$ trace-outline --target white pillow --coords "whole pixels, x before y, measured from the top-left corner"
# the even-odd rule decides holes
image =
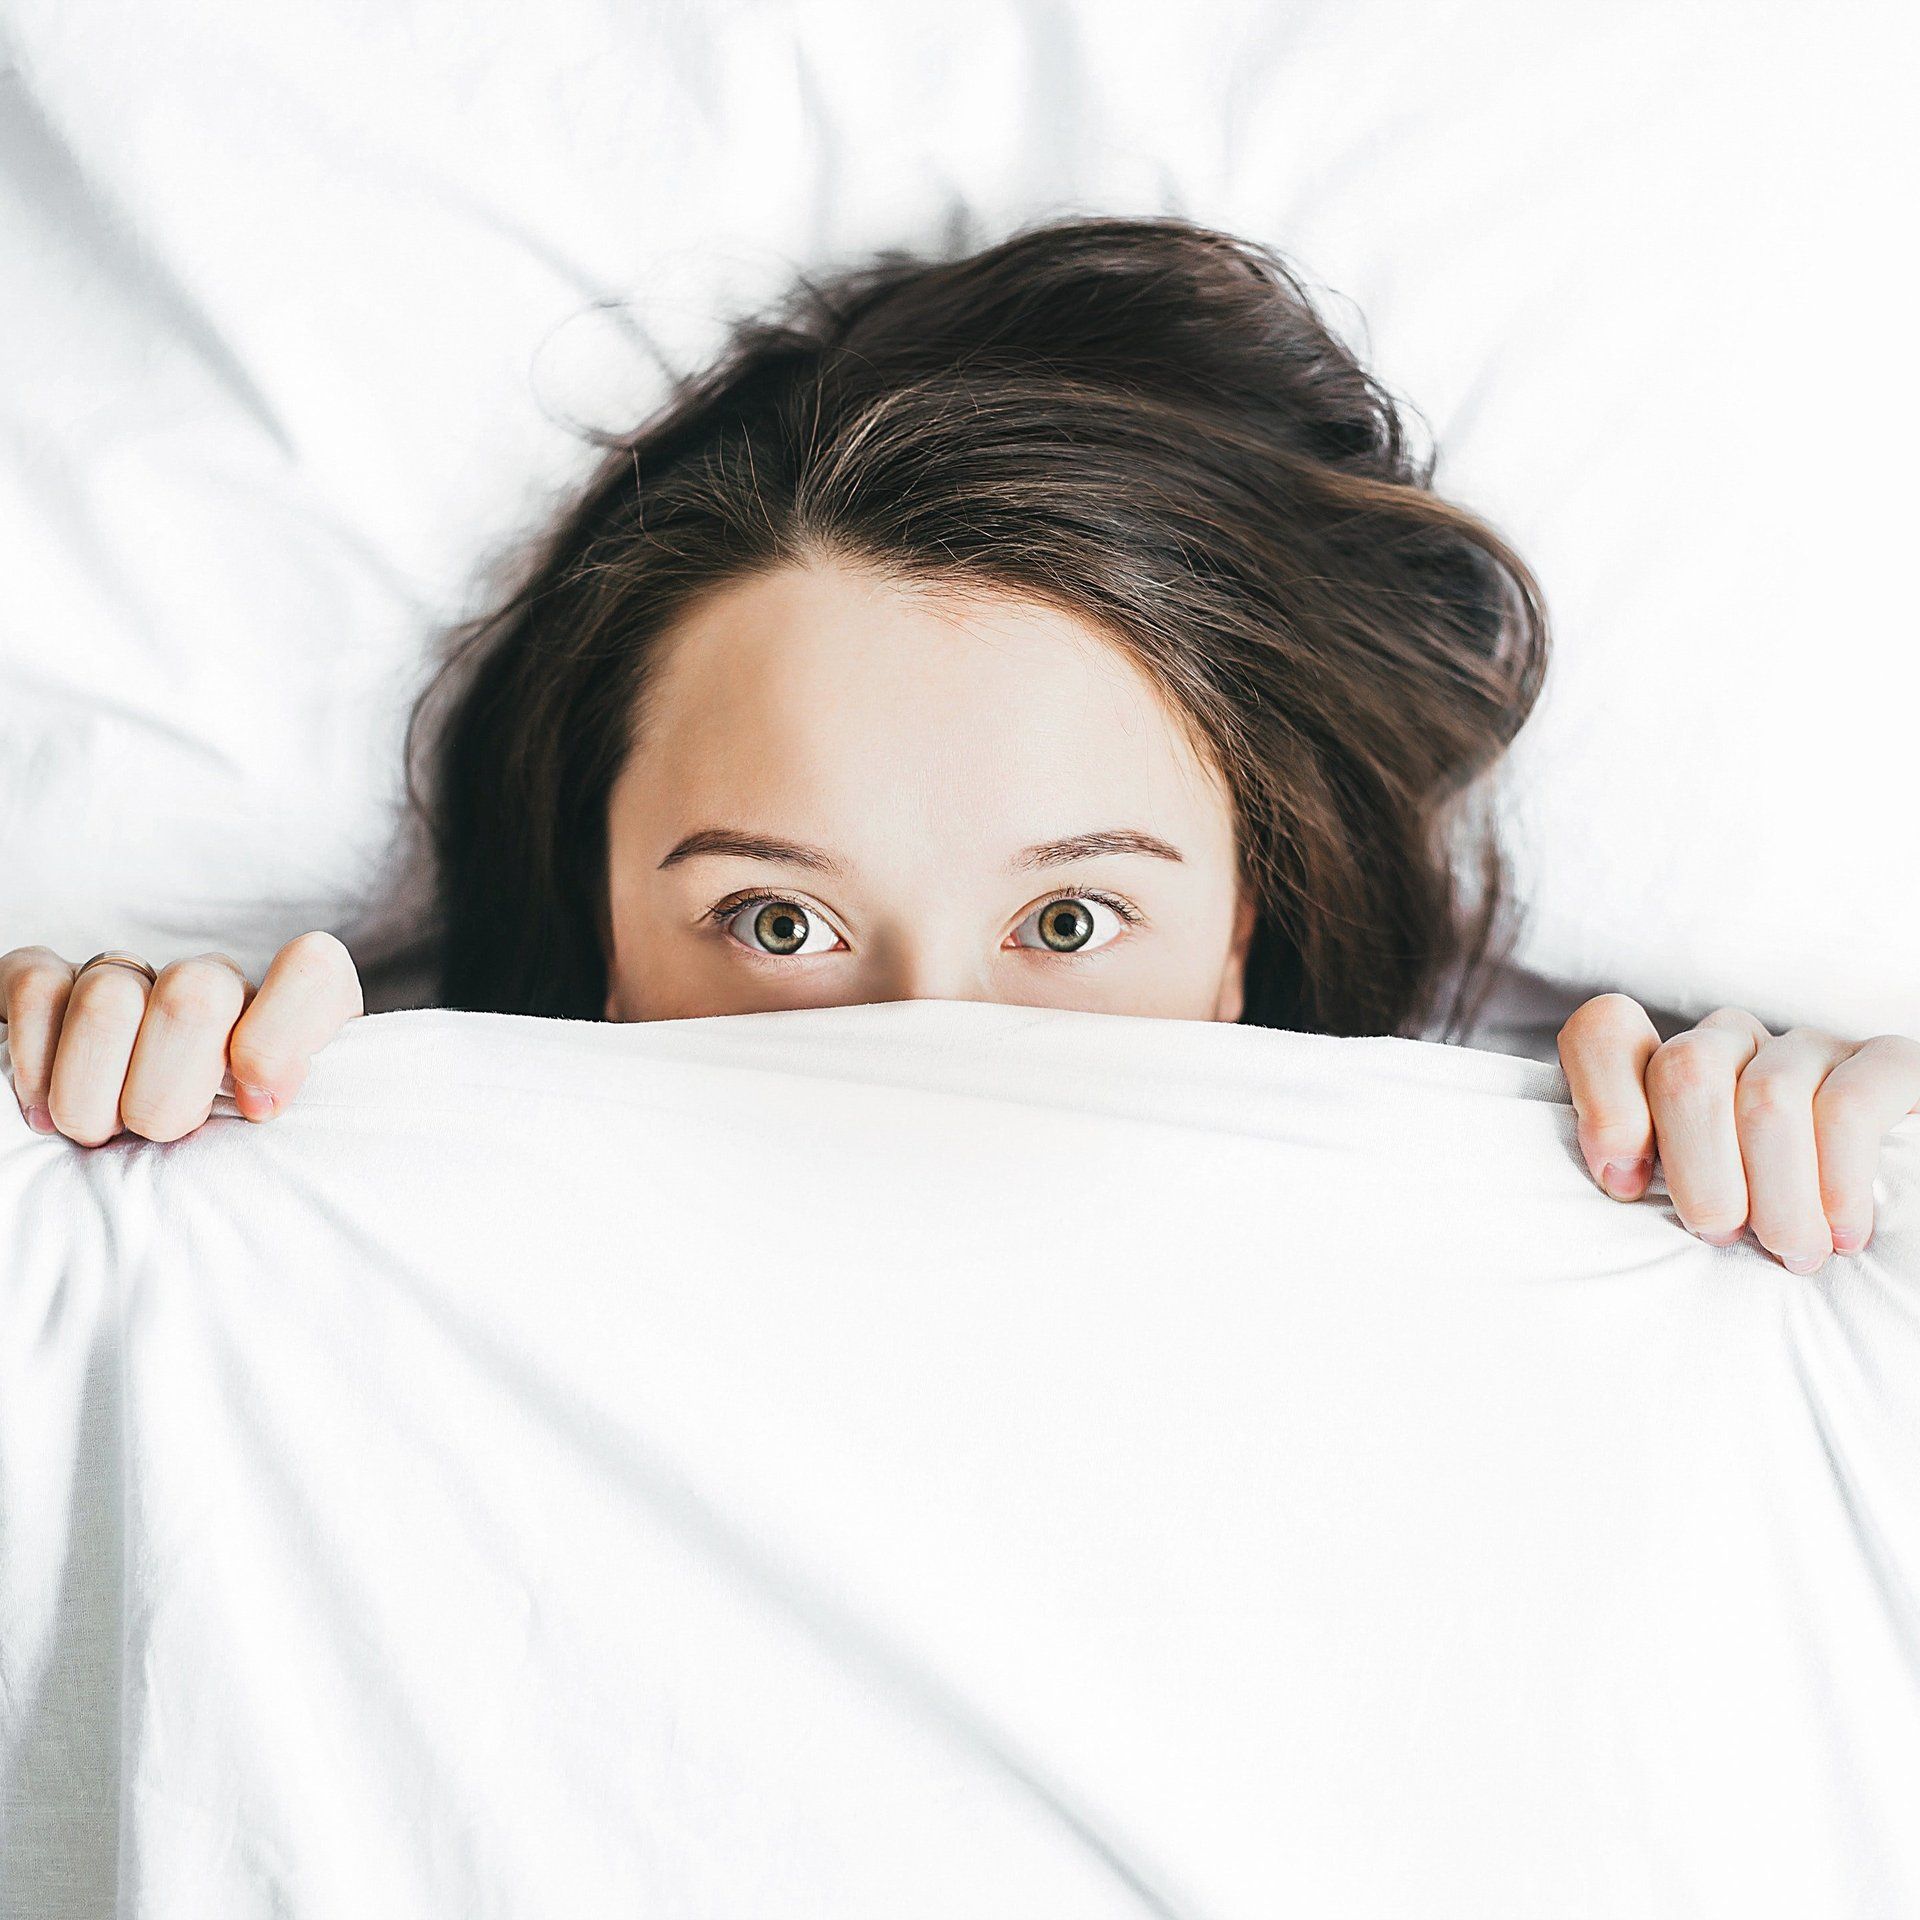
[[[431,638],[486,598],[484,570],[542,522],[594,457],[566,423],[627,426],[720,342],[724,321],[781,291],[795,270],[1073,212],[1178,211],[1278,246],[1326,293],[1328,316],[1433,427],[1442,487],[1492,518],[1539,571],[1559,645],[1543,706],[1510,761],[1506,830],[1533,919],[1519,958],[1541,974],[1695,1012],[1731,1000],[1771,1021],[1920,1031],[1920,907],[1912,845],[1916,681],[1908,578],[1916,416],[1906,231],[1914,195],[1911,10],[1788,14],[1641,4],[1571,13],[1496,0],[1441,10],[1403,0],[1150,11],[1032,4],[712,9],[570,0],[550,5],[195,1],[135,11],[92,0],[14,0],[0,147],[0,228],[14,309],[0,392],[12,429],[0,447],[0,944],[135,945],[162,959],[217,943],[258,967],[292,933],[330,926],[372,963],[419,928],[421,888],[396,865],[399,729]]]

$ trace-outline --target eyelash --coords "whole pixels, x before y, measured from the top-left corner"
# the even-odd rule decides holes
[[[761,890],[744,890],[728,896],[706,909],[700,917],[700,924],[714,923],[723,926],[750,904],[789,899],[804,906],[806,902],[797,895],[772,893]],[[1100,890],[1082,888],[1062,890],[1036,904],[1029,912],[1039,912],[1061,900],[1086,899],[1105,905],[1127,925],[1138,925],[1144,917],[1140,910],[1120,897]],[[1072,952],[1053,956],[1066,959],[1078,957]],[[762,954],[768,960],[790,957]]]

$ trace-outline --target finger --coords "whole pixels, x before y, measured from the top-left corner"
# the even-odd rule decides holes
[[[1818,1154],[1821,1201],[1836,1252],[1857,1252],[1869,1242],[1873,1228],[1873,1185],[1889,1129],[1912,1112],[1920,1111],[1920,1042],[1903,1035],[1878,1035],[1864,1042],[1827,1074],[1813,1097],[1813,1120]]]
[[[1683,1225],[1712,1245],[1728,1245],[1742,1237],[1749,1211],[1749,1195],[1734,1109],[1734,1093],[1741,1073],[1770,1035],[1753,1015],[1722,1008],[1662,1045],[1647,1064],[1646,1087],[1667,1188]]]
[[[228,1050],[237,1104],[245,1118],[265,1121],[281,1110],[305,1082],[313,1053],[330,1041],[345,1022],[363,1011],[360,981],[347,948],[331,934],[315,931],[286,944],[275,957],[251,1003],[233,1031]]]
[[[120,1100],[121,1121],[129,1131],[155,1141],[175,1141],[196,1128],[208,1117],[224,1071],[228,1038],[252,991],[238,965],[224,955],[206,954],[172,963],[161,970],[149,994],[146,1012],[135,1041]]]
[[[28,1124],[41,1133],[57,1132],[47,1106],[55,1048],[74,976],[74,967],[45,946],[29,946],[0,955],[0,1018],[7,1023],[12,1076],[17,1097]]]
[[[119,1100],[132,1050],[146,1008],[149,984],[144,975],[127,966],[108,964],[80,972],[72,982],[53,1060],[47,1105],[56,1129],[79,1144],[93,1146],[111,1139],[121,1128]]]
[[[1589,1000],[1577,1009],[1558,1035],[1560,1057],[1577,1117],[1577,1138],[1590,1172],[1603,1189],[1622,1201],[1640,1198],[1651,1175],[1656,1142],[1644,1082],[1647,1063],[1661,1044],[1658,1032],[1642,1005],[1624,994],[1609,993]]]
[[[1813,1109],[1817,1090],[1852,1049],[1851,1043],[1813,1029],[1795,1028],[1764,1043],[1740,1076],[1734,1100],[1737,1129],[1751,1203],[1750,1224],[1756,1239],[1794,1273],[1809,1274],[1824,1264],[1833,1251],[1828,1221],[1821,1199],[1821,1172]]]

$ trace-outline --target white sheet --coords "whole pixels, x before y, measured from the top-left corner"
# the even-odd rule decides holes
[[[322,1055],[294,1111],[265,1129],[226,1114],[171,1148],[128,1140],[91,1152],[0,1123],[0,1910],[11,1916],[835,1915],[1574,1916],[1895,1916],[1920,1903],[1920,1119],[1895,1131],[1868,1254],[1796,1280],[1755,1248],[1707,1249],[1655,1198],[1622,1208],[1592,1188],[1554,1068],[1462,1049],[962,1003],[910,1002],[625,1028],[430,1012],[368,1017]]]

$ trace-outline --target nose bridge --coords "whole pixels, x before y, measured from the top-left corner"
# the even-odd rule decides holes
[[[870,949],[872,970],[870,998],[879,1001],[915,999],[988,1000],[993,997],[977,938],[969,940],[963,926],[942,924],[928,914],[895,928],[877,932]]]

